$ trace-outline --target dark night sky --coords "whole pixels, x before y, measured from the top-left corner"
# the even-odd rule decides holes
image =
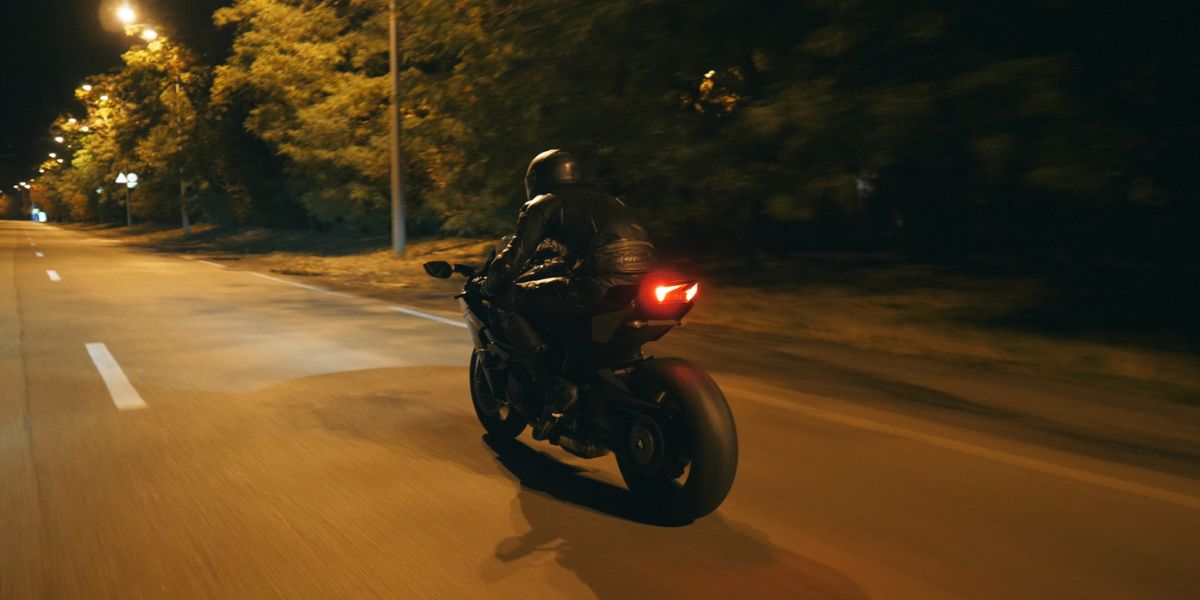
[[[0,6],[0,189],[6,189],[19,180],[29,176],[35,163],[51,143],[47,135],[47,127],[56,114],[83,110],[73,101],[73,90],[86,76],[106,71],[120,65],[120,55],[132,42],[118,30],[106,30],[101,16],[110,14],[117,0],[3,0]],[[212,10],[230,2],[219,0],[134,0],[133,4],[157,24],[176,30],[184,40],[203,53],[208,60],[220,59],[223,39],[210,22]]]

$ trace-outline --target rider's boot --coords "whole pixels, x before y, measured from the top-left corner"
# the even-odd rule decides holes
[[[543,412],[533,425],[533,437],[538,440],[552,439],[557,433],[563,423],[570,419],[563,416],[568,416],[578,400],[578,388],[559,375],[560,369],[550,347],[546,345],[526,319],[518,313],[504,310],[501,314],[503,330],[518,352],[519,360],[524,364],[543,397]]]

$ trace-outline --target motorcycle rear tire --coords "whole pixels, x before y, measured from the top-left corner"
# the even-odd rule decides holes
[[[732,486],[736,473],[738,458],[738,445],[734,420],[723,393],[707,373],[684,360],[668,358],[647,360],[629,377],[635,390],[666,392],[666,399],[683,413],[682,429],[685,433],[690,458],[689,471],[682,485],[666,470],[648,473],[637,465],[626,451],[617,453],[619,468],[631,492],[659,513],[677,520],[690,521],[711,513],[724,501]]]

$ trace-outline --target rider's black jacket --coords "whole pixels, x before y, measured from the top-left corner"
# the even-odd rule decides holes
[[[515,235],[497,256],[490,268],[486,289],[490,293],[497,292],[523,273],[543,240],[548,239],[557,244],[566,264],[572,267],[573,274],[603,276],[607,275],[646,273],[654,263],[654,249],[645,230],[622,201],[597,190],[573,184],[559,187],[551,193],[540,195],[527,202],[520,211]]]

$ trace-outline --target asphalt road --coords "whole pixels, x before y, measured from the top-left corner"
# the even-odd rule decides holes
[[[0,221],[0,598],[1200,598],[1200,485],[1193,443],[1200,431],[1194,405],[1144,411],[1127,393],[1060,382],[1026,381],[944,365],[917,366],[867,355],[765,347],[728,358],[730,345],[687,335],[658,352],[687,354],[713,372],[729,397],[741,438],[741,466],[734,490],[718,513],[681,528],[645,522],[625,494],[611,457],[587,462],[531,441],[501,453],[486,443],[468,405],[465,367],[470,343],[448,303],[440,321],[384,302],[325,290],[294,280],[140,251],[44,225]]]

